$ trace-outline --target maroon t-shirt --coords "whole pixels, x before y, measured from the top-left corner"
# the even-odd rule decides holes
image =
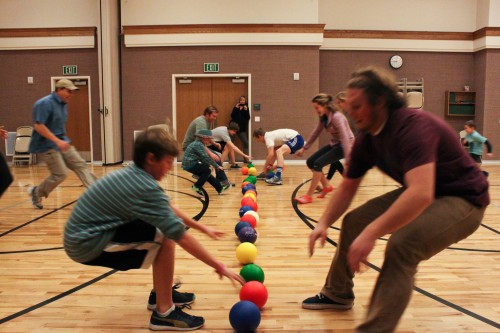
[[[436,181],[435,196],[456,196],[461,197],[477,206],[485,206],[489,204],[488,183],[485,176],[477,165],[460,144],[459,138],[450,126],[441,119],[429,112],[410,109],[400,109],[391,112],[383,129],[378,135],[374,136],[368,133],[359,133],[355,140],[351,153],[347,176],[353,179],[361,177],[371,168],[375,166],[399,183],[404,186],[404,175],[414,168],[432,162],[436,162]]]

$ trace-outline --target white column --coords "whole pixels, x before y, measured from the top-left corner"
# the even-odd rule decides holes
[[[120,15],[118,5],[118,0],[97,0],[100,11],[100,22],[97,35],[98,40],[99,74],[100,96],[101,123],[102,145],[102,159],[104,165],[118,163],[123,161],[122,148],[121,112],[120,95],[120,60],[119,56],[120,42],[120,32],[121,32],[119,20]]]

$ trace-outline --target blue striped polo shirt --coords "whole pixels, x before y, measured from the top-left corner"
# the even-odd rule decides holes
[[[148,173],[134,164],[123,169],[114,172],[100,179],[96,183],[89,187],[79,199],[65,226],[64,235],[64,248],[69,257],[78,262],[85,263],[98,257],[105,247],[113,237],[117,228],[135,220],[141,220],[158,228],[168,239],[179,240],[185,232],[185,226],[181,219],[172,211],[168,197],[155,179]]]

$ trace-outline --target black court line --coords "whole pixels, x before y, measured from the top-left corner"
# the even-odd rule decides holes
[[[496,328],[500,328],[500,324],[494,321],[462,307],[446,300],[438,296],[428,292],[420,288],[415,286],[414,290],[425,296],[426,296],[444,305],[452,308],[462,313],[478,320],[484,323],[492,326]],[[307,180],[299,185],[293,192],[291,197],[292,205],[296,213],[299,217],[311,230],[314,229],[314,225],[310,222],[309,223],[310,218],[309,218],[299,210],[297,200],[296,202],[295,198],[299,190],[302,186],[311,180]],[[378,272],[382,271],[379,267],[367,261],[363,261],[362,263]],[[327,242],[336,247],[337,247],[337,243],[327,237]]]
[[[0,324],[7,322],[49,304],[95,283],[117,272],[119,270],[112,270],[104,274],[69,290],[42,302],[8,316],[0,319]],[[209,197],[207,192],[202,188],[204,195],[204,200],[197,196],[180,191],[169,191],[185,194],[200,200],[203,204],[202,210],[192,219],[199,221],[208,208],[209,202]],[[78,200],[74,201],[45,214],[8,231],[0,235],[0,237],[4,235],[19,229],[25,226],[70,205]],[[35,252],[64,249],[61,247],[54,247],[56,248],[51,248],[31,250],[22,251],[0,252],[0,254],[22,253],[27,252]],[[193,181],[181,176],[176,176],[191,182]]]
[[[39,252],[55,250],[60,250],[65,248],[63,247],[53,247],[51,248],[37,249],[27,250],[9,251],[4,252],[0,252],[0,254],[13,254],[24,253],[35,252]]]
[[[2,237],[25,226],[37,221],[60,210],[65,208],[70,205],[74,204],[77,200],[75,200],[62,206],[58,208],[52,210],[38,217],[20,225],[7,231],[0,234],[0,237]]]
[[[474,252],[495,253],[500,253],[500,250],[492,250],[478,249],[464,248],[452,247],[448,247],[446,248],[450,250],[465,251]],[[307,216],[301,213],[302,217],[307,220],[316,223],[318,223],[318,221]],[[339,227],[330,226],[329,228],[335,230],[340,231]],[[388,241],[388,238],[381,237],[377,239],[383,241]],[[311,226],[313,225],[311,224],[307,224]],[[314,227],[315,226],[311,227],[314,228]]]
[[[0,325],[6,322],[14,319],[26,314],[42,307],[58,300],[80,290],[97,282],[117,272],[119,270],[112,270],[95,278],[89,281],[69,290],[62,293],[44,301],[30,307],[8,316],[0,319]]]
[[[203,200],[198,196],[184,192],[178,191],[173,191],[173,190],[170,192],[175,192],[185,194],[194,198],[195,198],[203,203],[202,211],[192,218],[197,221],[201,219],[208,208],[209,204],[209,196],[205,189],[201,187],[201,189],[204,194],[204,200]],[[195,184],[192,180],[182,176],[173,174],[168,174],[187,181],[190,183]]]
[[[481,227],[482,226],[487,229],[488,229],[493,232],[497,234],[500,234],[500,232],[497,230],[493,228],[488,226],[481,223]]]
[[[179,193],[187,195],[200,201],[203,203],[202,209],[197,215],[192,218],[198,222],[205,213],[208,208],[209,204],[209,197],[207,192],[202,188],[204,195],[204,200],[198,196],[188,193],[182,191],[166,190],[166,191]],[[0,234],[0,238],[1,237],[21,228],[45,217],[76,202],[77,200],[71,202],[53,210],[32,220],[25,223]],[[63,247],[56,247],[52,248],[38,249],[26,250],[10,251],[0,252],[0,255],[5,254],[23,253],[34,252],[38,252],[63,249]],[[193,183],[191,180],[184,177],[171,174],[172,175],[186,180],[189,182]]]

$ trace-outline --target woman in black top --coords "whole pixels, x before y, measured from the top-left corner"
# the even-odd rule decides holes
[[[236,122],[240,129],[236,134],[241,141],[243,145],[243,152],[248,156],[248,125],[250,118],[249,108],[245,96],[240,96],[239,102],[236,104],[231,113],[231,122]],[[250,161],[246,160],[243,162],[247,163]],[[236,167],[233,164],[232,168]],[[240,166],[236,166],[237,169]]]

